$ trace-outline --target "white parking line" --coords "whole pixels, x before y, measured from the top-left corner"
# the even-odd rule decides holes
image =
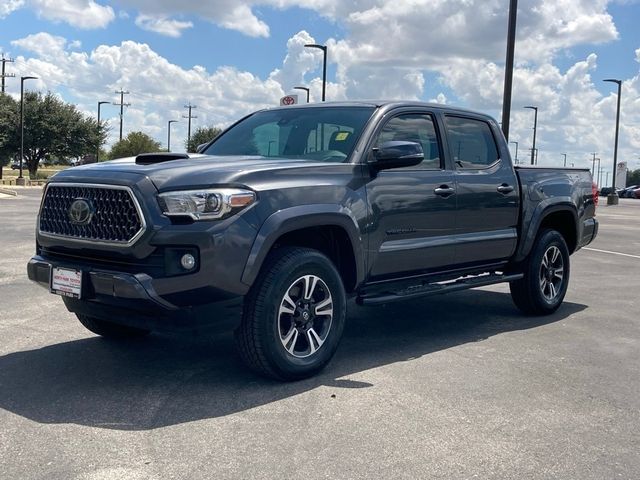
[[[587,250],[597,252],[610,254],[628,257],[639,259],[640,259],[640,255],[635,255],[618,252],[604,250],[592,248],[585,247],[584,250]]]

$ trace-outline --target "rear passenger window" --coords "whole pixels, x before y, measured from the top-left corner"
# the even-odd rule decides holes
[[[409,141],[421,144],[424,152],[424,160],[418,167],[429,169],[437,169],[441,168],[441,156],[435,128],[433,120],[431,116],[427,114],[405,114],[394,117],[387,122],[380,132],[376,143],[376,147],[387,141]]]
[[[447,130],[449,146],[456,168],[461,169],[480,169],[489,167],[498,161],[499,157],[494,138],[488,123],[480,120],[473,119],[454,116],[446,116],[445,119]]]

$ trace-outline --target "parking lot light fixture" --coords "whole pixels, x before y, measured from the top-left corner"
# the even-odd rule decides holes
[[[617,79],[606,79],[602,81],[617,84],[617,104],[616,123],[615,132],[614,155],[613,160],[612,183],[612,188],[611,192],[607,197],[607,205],[617,205],[619,202],[619,198],[616,191],[616,182],[617,160],[619,129],[620,112],[621,94],[621,89],[622,81]]]
[[[323,51],[323,74],[322,95],[322,102],[326,101],[325,100],[326,90],[326,81],[327,59],[327,46],[318,44],[305,44],[304,46],[308,48],[315,48],[319,49]]]
[[[97,105],[97,117],[98,129],[98,133],[100,132],[101,112],[101,106],[104,104],[109,104],[112,102],[106,101],[99,101]],[[98,163],[99,162],[100,144],[99,142],[98,147],[96,153],[96,163]]]
[[[518,143],[520,143],[516,141],[512,141],[508,143],[512,143],[515,144],[515,154],[514,163],[517,164],[519,163],[518,158]]]
[[[172,123],[176,123],[179,121],[177,120],[170,120],[168,121],[167,138],[167,152],[171,152],[171,125]]]
[[[20,109],[20,145],[21,143],[20,150],[19,175],[16,184],[20,184],[24,185],[25,183],[23,176],[24,149],[24,81],[32,79],[37,79],[37,77],[31,76],[22,76],[21,79]]]
[[[300,86],[295,86],[294,89],[306,91],[306,102],[309,103],[310,97],[310,90],[308,87]]]
[[[536,145],[536,141],[537,123],[538,107],[536,106],[526,106],[523,108],[528,109],[533,109],[535,113],[534,117],[533,136],[533,142],[531,152],[531,165],[535,165]]]

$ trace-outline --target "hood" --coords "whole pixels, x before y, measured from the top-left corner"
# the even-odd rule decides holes
[[[55,176],[61,179],[68,176],[79,178],[96,179],[113,178],[120,174],[133,174],[145,176],[151,180],[158,190],[163,191],[184,188],[198,188],[217,185],[227,185],[231,184],[252,186],[253,182],[262,183],[267,175],[285,170],[314,167],[325,167],[332,164],[299,159],[271,158],[256,156],[210,156],[199,154],[189,154],[189,158],[144,165],[136,164],[135,157],[131,157],[93,164],[78,166],[60,172]]]

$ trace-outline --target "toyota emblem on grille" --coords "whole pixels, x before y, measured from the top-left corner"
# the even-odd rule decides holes
[[[83,198],[79,198],[74,200],[69,208],[68,212],[68,216],[71,222],[76,225],[87,225],[91,221],[94,211],[93,206],[89,200]]]

